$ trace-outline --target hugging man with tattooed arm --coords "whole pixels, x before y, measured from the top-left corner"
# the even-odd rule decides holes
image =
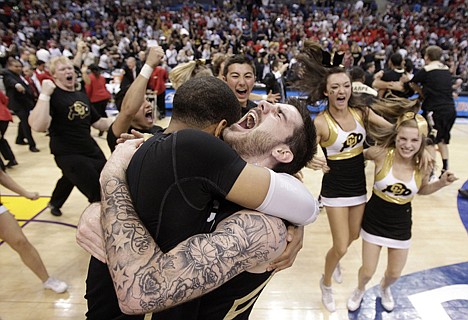
[[[305,187],[289,176],[279,175],[266,171],[267,177],[271,176],[270,186],[266,184],[258,166],[247,165],[230,151],[224,149],[226,145],[221,141],[199,131],[189,130],[182,130],[175,133],[155,137],[147,141],[137,153],[129,170],[129,179],[136,182],[132,184],[137,191],[131,195],[139,215],[162,250],[166,252],[187,237],[206,230],[206,220],[210,216],[211,206],[204,203],[208,200],[206,193],[213,189],[215,197],[229,199],[251,208],[259,208],[268,213],[275,214],[294,222],[303,224],[312,221],[316,216],[314,200],[304,192]],[[297,172],[310,158],[315,151],[315,144],[304,145],[303,141],[312,141],[309,130],[304,135],[304,127],[313,128],[308,113],[300,113],[294,106],[288,105],[273,106],[265,104],[232,127],[225,135],[225,140],[232,144],[248,147],[245,153],[251,158],[251,162],[278,168],[287,172]],[[208,99],[211,105],[216,102],[225,108],[228,96],[233,94],[225,85],[214,88],[219,92],[218,97],[206,95],[207,87],[216,79],[202,78],[186,83],[186,92],[181,86],[174,97],[174,106],[194,107],[198,117],[201,107],[195,103],[207,106],[199,100]],[[103,307],[113,298],[102,294],[104,289],[99,287],[106,277],[100,271],[96,277],[92,271],[96,269],[96,259],[91,264],[87,283],[89,288],[87,294],[89,310],[87,317],[99,319],[99,314],[104,314],[107,319],[112,318],[111,306]],[[273,196],[278,193],[288,195],[284,188],[292,190],[289,197],[298,207],[298,216],[293,216],[282,197]],[[180,129],[182,123],[188,121],[187,116],[183,117],[174,112],[171,122]],[[255,155],[251,150],[257,141],[264,142]],[[126,313],[141,313],[141,310],[137,308]],[[201,82],[201,87],[191,87],[196,81]],[[302,143],[297,144],[293,137],[299,136]],[[218,126],[211,126],[213,131],[217,131]],[[129,304],[124,299],[119,304]],[[130,174],[133,167],[135,175]],[[120,319],[123,315],[114,315]],[[158,314],[158,319],[162,318],[162,314]],[[201,155],[205,158],[197,160]],[[172,228],[174,232],[166,232]]]
[[[224,287],[228,287],[233,291],[232,281],[242,279],[242,275],[257,272],[264,273],[267,263],[282,252],[286,243],[286,227],[280,219],[253,211],[238,212],[222,221],[213,233],[193,236],[165,254],[156,245],[151,236],[141,223],[132,206],[125,180],[124,170],[118,167],[113,160],[117,158],[122,159],[121,154],[117,153],[111,157],[101,178],[103,197],[103,210],[102,223],[104,230],[107,256],[121,306],[125,313],[140,313],[163,309],[209,292],[221,284],[227,283],[203,297],[211,296]],[[202,309],[198,310],[200,319],[218,319],[242,311],[236,309],[236,302],[231,300],[231,308],[223,310],[227,306],[219,306],[211,299],[210,304],[211,313]],[[234,277],[245,270],[250,271]],[[117,152],[123,151],[118,147]]]

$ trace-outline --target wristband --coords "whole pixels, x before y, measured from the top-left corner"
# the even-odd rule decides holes
[[[140,72],[140,75],[147,79],[149,79],[152,73],[154,68],[153,68],[147,64],[145,64],[142,68]]]
[[[269,95],[264,94],[263,96],[262,94],[262,100],[267,100],[268,96]]]
[[[50,101],[50,96],[42,93],[40,94],[38,99],[41,100],[46,101]]]

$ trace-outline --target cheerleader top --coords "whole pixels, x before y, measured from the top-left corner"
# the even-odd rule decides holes
[[[355,120],[356,126],[352,131],[344,131],[335,120],[330,113],[329,110],[325,110],[324,115],[326,121],[329,128],[330,134],[328,140],[320,143],[321,146],[327,159],[334,160],[338,160],[349,159],[363,153],[363,146],[366,136],[366,131],[364,128],[364,123],[360,114],[352,108],[348,108]]]
[[[384,161],[384,164],[380,171],[376,174],[373,190],[374,194],[375,194],[382,199],[388,202],[402,205],[411,202],[411,201],[420,189],[422,181],[422,177],[419,170],[414,170],[411,180],[408,183],[396,178],[393,174],[393,162],[395,154],[395,149],[390,149]]]

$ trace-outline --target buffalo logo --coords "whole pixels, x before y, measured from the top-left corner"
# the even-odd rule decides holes
[[[80,117],[78,118],[83,119],[88,116],[89,116],[90,112],[89,108],[85,103],[80,101],[76,101],[73,105],[69,107],[69,111],[68,118],[69,120],[73,120],[76,117]]]
[[[363,135],[360,133],[352,133],[348,135],[348,136],[343,144],[343,145],[340,151],[341,152],[347,148],[351,148],[355,146],[363,140]]]
[[[392,185],[388,185],[382,192],[389,192],[395,195],[396,196],[407,196],[411,194],[411,190],[407,188],[404,184],[400,183],[396,183]]]

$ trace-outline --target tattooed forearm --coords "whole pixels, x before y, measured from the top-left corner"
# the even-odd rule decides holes
[[[184,302],[202,295],[220,286],[242,272],[272,259],[272,255],[278,254],[277,250],[283,249],[286,242],[286,227],[279,219],[256,213],[251,214],[236,214],[222,222],[212,234],[199,234],[191,237],[166,254],[157,257],[135,275],[139,282],[139,286],[134,286],[133,297],[141,302],[140,307],[147,312],[160,310]]]
[[[221,222],[213,233],[196,235],[186,240],[167,253],[162,253],[138,217],[131,202],[125,180],[113,177],[102,181],[102,221],[108,264],[122,311],[129,314],[137,314],[162,310],[197,297],[214,289],[245,270],[267,262],[285,246],[287,230],[281,220],[253,212],[249,214],[236,214]]]
[[[103,216],[108,215],[116,215],[114,223],[108,228],[104,230],[108,239],[113,241],[109,243],[111,248],[116,251],[122,248],[137,253],[142,254],[149,249],[149,242],[150,236],[143,226],[134,210],[131,200],[127,191],[126,182],[113,177],[103,186],[102,197],[106,203],[103,207]],[[130,246],[126,247],[127,243]]]

